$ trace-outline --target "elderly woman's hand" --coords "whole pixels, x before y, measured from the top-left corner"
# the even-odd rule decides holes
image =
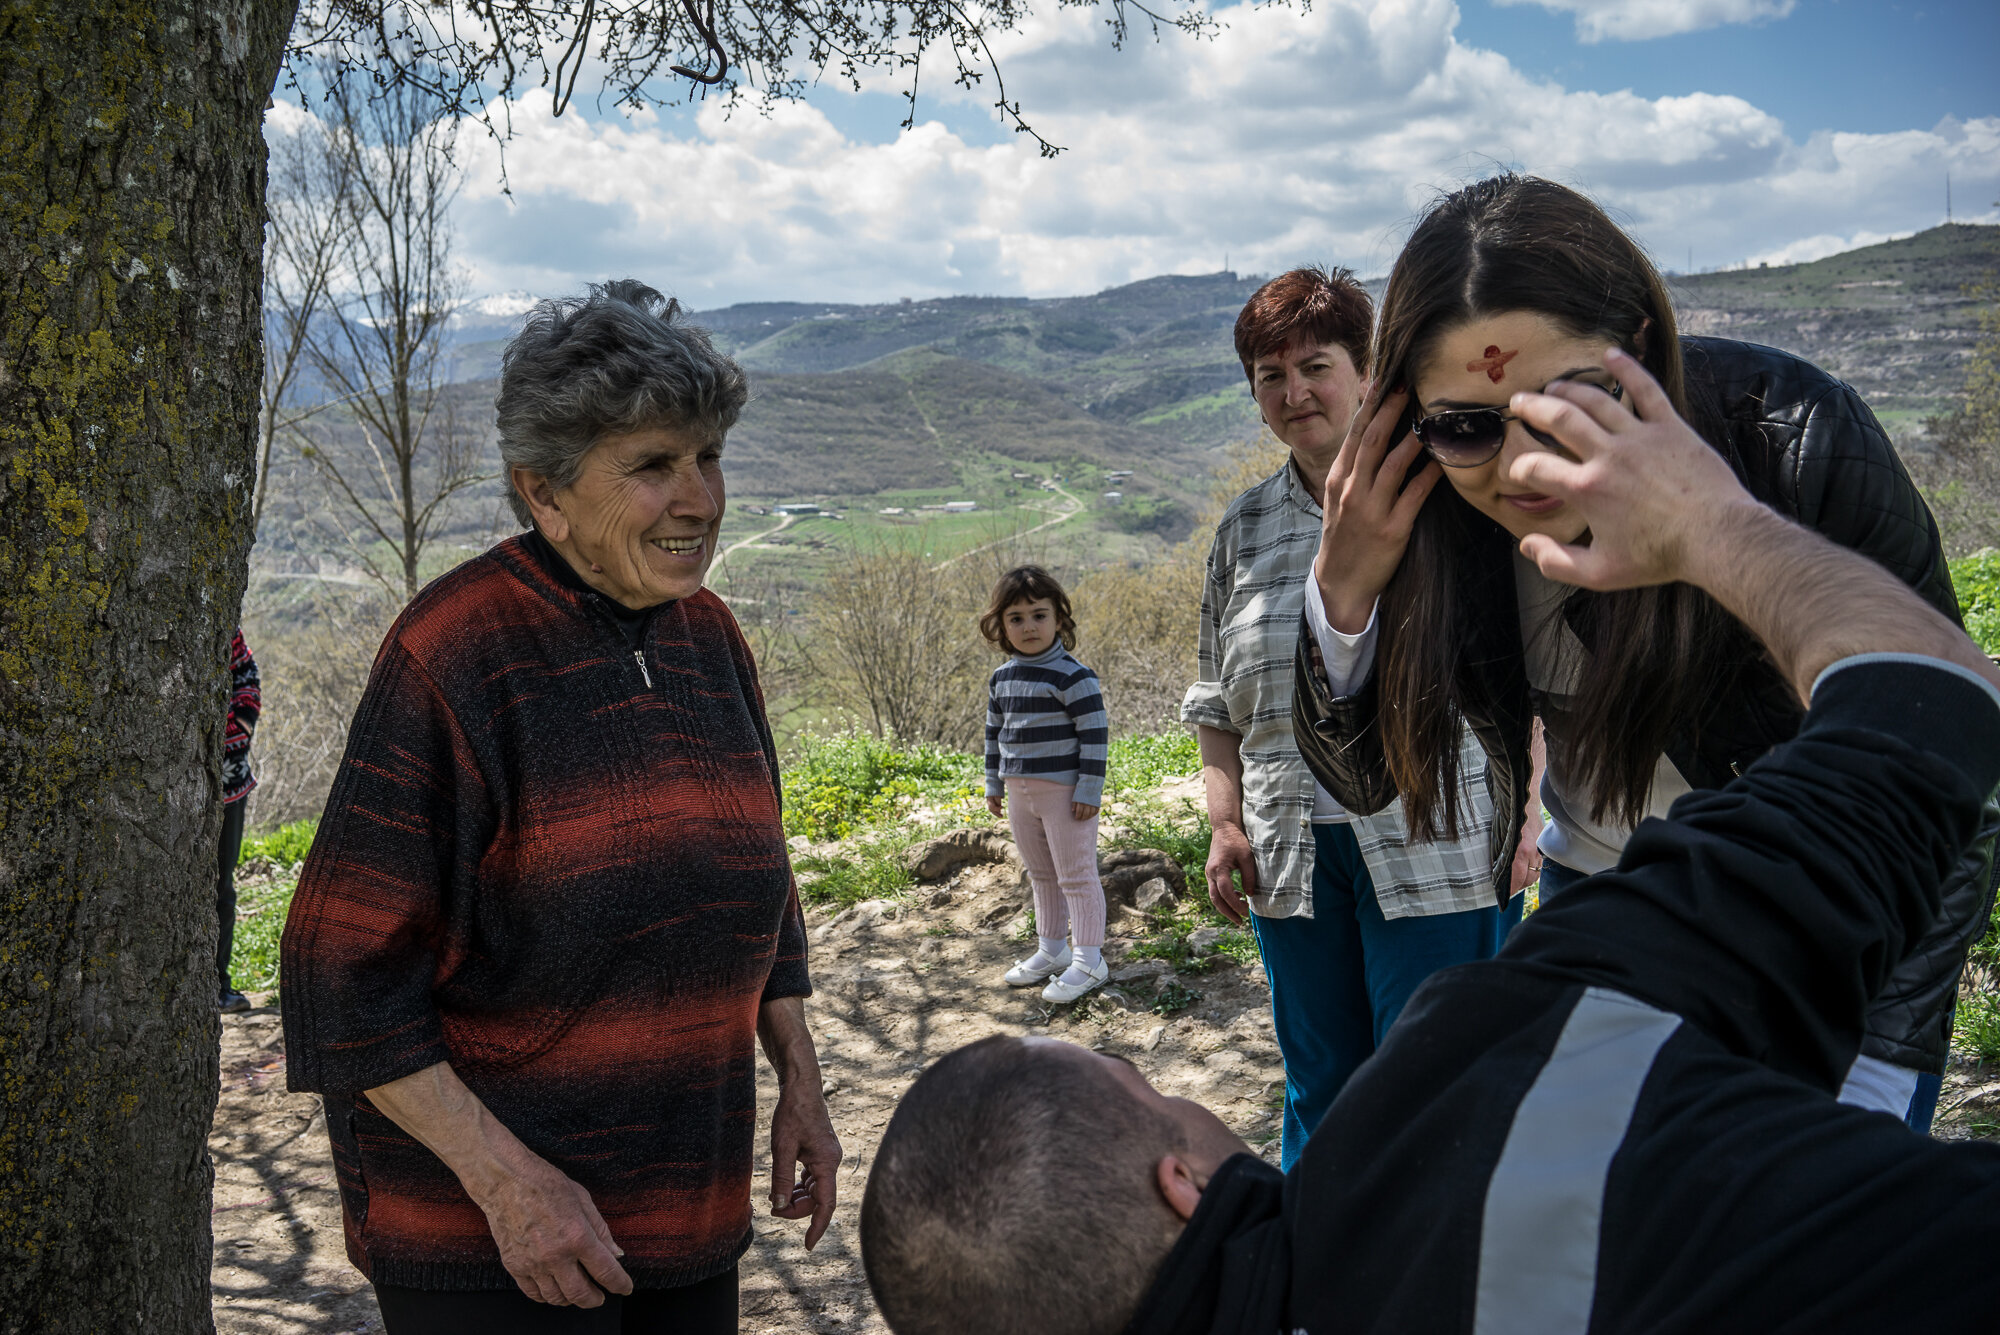
[[[632,1292],[632,1282],[617,1258],[623,1254],[586,1189],[549,1163],[520,1146],[522,1161],[512,1166],[512,1171],[473,1198],[485,1213],[503,1264],[526,1296],[543,1303],[591,1308],[603,1304],[603,1290],[623,1294]]]
[[[802,998],[792,997],[765,1002],[760,1015],[759,1034],[767,1056],[780,1076],[780,1093],[771,1124],[772,1181],[771,1212],[774,1217],[792,1219],[812,1216],[804,1241],[810,1251],[829,1226],[837,1201],[837,1173],[843,1154],[826,1106],[816,1054],[805,1022]]]
[[[486,1216],[506,1269],[529,1299],[545,1303],[590,1308],[603,1304],[603,1290],[628,1295],[634,1286],[617,1258],[623,1255],[587,1190],[519,1141],[443,1061],[415,1073],[367,1091],[368,1102],[445,1161]]]

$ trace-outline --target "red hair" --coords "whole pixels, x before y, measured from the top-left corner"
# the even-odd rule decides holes
[[[1292,270],[1266,282],[1254,293],[1239,314],[1234,327],[1234,345],[1247,377],[1256,359],[1279,355],[1295,345],[1338,345],[1347,351],[1356,368],[1366,365],[1373,312],[1371,298],[1349,269],[1312,266]]]

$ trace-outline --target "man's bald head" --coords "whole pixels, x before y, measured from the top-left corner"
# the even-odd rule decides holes
[[[1124,1328],[1178,1235],[1209,1170],[1242,1144],[1199,1106],[1161,1097],[1129,1065],[1053,1040],[994,1037],[967,1046],[935,1063],[907,1092],[879,1146],[862,1207],[861,1236],[865,1268],[878,1305],[896,1335],[1115,1335]],[[1160,1184],[1178,1172],[1197,1183],[1169,1198]]]

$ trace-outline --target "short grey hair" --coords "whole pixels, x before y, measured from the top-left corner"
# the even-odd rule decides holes
[[[716,351],[707,332],[687,321],[678,302],[632,278],[591,285],[586,296],[539,301],[504,353],[495,415],[503,464],[538,472],[558,491],[574,483],[586,454],[604,436],[657,427],[701,432],[719,441],[735,423],[749,395],[746,375],[732,359]],[[526,500],[509,486],[509,501],[523,526],[532,522]]]

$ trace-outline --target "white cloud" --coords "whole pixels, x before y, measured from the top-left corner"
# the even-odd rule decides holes
[[[1797,0],[1496,0],[1501,5],[1534,4],[1553,12],[1573,14],[1578,41],[1591,45],[1606,40],[1638,41],[1737,23],[1755,23],[1785,18],[1793,11]]]
[[[1799,142],[1772,116],[1740,98],[1697,92],[1665,98],[1566,89],[1525,75],[1499,55],[1460,44],[1451,0],[1320,0],[1310,11],[1242,6],[1221,12],[1226,25],[1213,41],[1136,41],[1114,54],[1092,12],[1054,9],[1002,46],[1009,87],[1065,155],[1042,161],[1022,136],[975,145],[933,120],[881,143],[855,142],[813,104],[728,114],[711,102],[678,130],[661,120],[550,119],[540,94],[516,106],[507,162],[512,198],[500,194],[494,146],[469,136],[470,178],[460,217],[477,290],[557,292],[612,274],[643,277],[699,307],[745,300],[882,300],[950,293],[1073,294],[1163,272],[1245,271],[1266,273],[1313,259],[1384,273],[1412,217],[1435,192],[1505,165],[1554,177],[1593,193],[1670,266],[1735,264],[1820,237],[1902,234],[1941,220],[1943,173],[1949,168],[1966,193],[2000,187],[2000,118],[1880,135],[1818,134]],[[971,108],[991,94],[944,93]]]

